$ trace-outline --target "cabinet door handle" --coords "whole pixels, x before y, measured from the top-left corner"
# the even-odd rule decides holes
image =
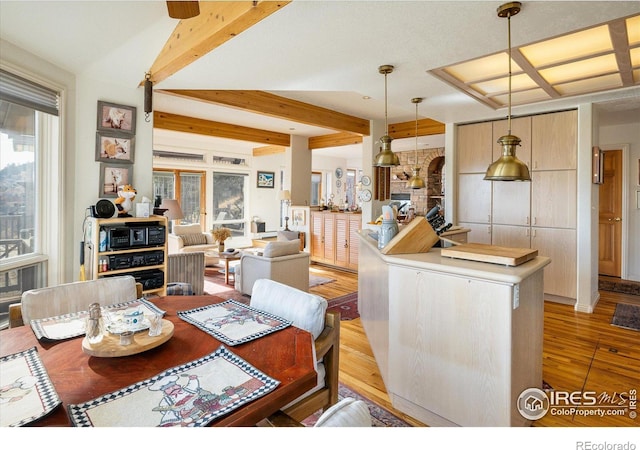
[[[526,225],[529,225],[530,219],[530,217],[528,216],[526,216]]]
[[[611,222],[620,222],[622,219],[619,217],[615,217],[617,218],[609,218],[608,221]]]
[[[348,241],[345,240],[344,248],[348,248]]]

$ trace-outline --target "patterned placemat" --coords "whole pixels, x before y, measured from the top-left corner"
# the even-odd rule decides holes
[[[204,426],[216,419],[270,392],[278,386],[280,382],[266,375],[221,345],[216,351],[202,358],[168,370],[148,379],[81,404],[67,406],[73,425],[83,427],[117,427],[126,426],[195,427]]]
[[[247,342],[290,326],[292,322],[266,312],[256,309],[233,300],[227,301],[186,311],[178,311],[178,317],[194,325],[213,336],[220,341],[231,346]]]
[[[37,349],[34,347],[25,351],[5,356],[0,359],[1,384],[0,389],[0,427],[7,427],[22,426],[34,421],[48,414],[59,405],[61,401],[38,354]]]
[[[62,340],[77,337],[85,334],[85,322],[88,315],[88,310],[43,319],[31,320],[30,325],[37,339],[56,340]],[[105,313],[113,314],[131,308],[139,307],[145,315],[157,313],[164,315],[165,311],[161,310],[152,303],[142,299],[130,301],[101,307]]]

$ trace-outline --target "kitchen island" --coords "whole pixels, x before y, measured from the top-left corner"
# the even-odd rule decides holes
[[[531,387],[542,388],[543,298],[543,268],[550,262],[549,258],[539,256],[517,267],[448,258],[440,255],[440,248],[424,253],[393,255],[384,255],[378,250],[376,241],[369,236],[370,229],[359,232],[360,244],[358,307],[365,332],[370,343],[393,407],[431,426],[525,426],[531,424],[517,410],[517,400],[522,391]]]

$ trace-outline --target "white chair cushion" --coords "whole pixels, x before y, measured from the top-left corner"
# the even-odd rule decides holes
[[[315,427],[371,427],[372,424],[370,412],[366,404],[362,401],[349,397],[343,399],[331,407],[323,413],[314,426]]]
[[[288,241],[281,241],[271,242],[266,245],[263,251],[263,256],[269,258],[290,255],[299,253],[300,249],[300,240],[298,239]]]
[[[277,231],[277,241],[288,241],[292,240],[299,239],[299,232],[297,231],[286,231],[282,230],[284,231]]]
[[[201,233],[186,233],[188,234],[178,235],[181,237],[184,246],[189,246],[207,244],[207,239],[205,235]]]
[[[309,332],[313,335],[314,340],[318,338],[324,329],[324,320],[328,302],[320,296],[308,293],[269,279],[259,279],[254,283],[250,303],[252,307],[268,312],[292,321],[293,325]]]

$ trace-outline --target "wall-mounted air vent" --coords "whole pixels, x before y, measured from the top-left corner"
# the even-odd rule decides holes
[[[225,157],[217,156],[213,156],[213,163],[216,164],[222,164],[241,165],[245,165],[247,164],[245,158]]]
[[[154,150],[153,153],[154,158],[158,158],[180,160],[185,160],[203,162],[205,161],[205,156],[202,154],[185,153],[179,152],[166,151]]]

